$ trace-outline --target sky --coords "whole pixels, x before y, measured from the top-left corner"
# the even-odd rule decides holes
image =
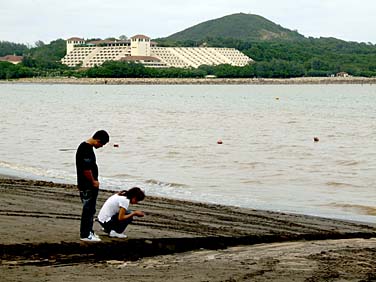
[[[26,0],[0,0],[0,41],[8,41],[33,45],[37,41],[41,40],[46,43],[59,38],[66,39],[71,37],[92,38],[103,38],[125,36],[130,37],[137,34],[143,34],[153,38],[165,37],[205,21],[236,13],[249,13],[262,16],[286,28],[297,31],[307,37],[333,37],[348,41],[364,42],[376,44],[376,0],[233,0],[229,1],[219,0],[141,0],[137,1],[119,0]]]

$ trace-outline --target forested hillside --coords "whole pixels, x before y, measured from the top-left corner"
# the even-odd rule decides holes
[[[351,75],[369,77],[376,76],[376,45],[367,43],[348,42],[333,38],[307,38],[297,32],[286,29],[260,16],[245,14],[235,14],[218,19],[205,22],[165,38],[153,39],[161,46],[199,46],[236,48],[254,60],[250,65],[243,67],[234,67],[229,65],[211,66],[202,66],[197,69],[179,69],[175,68],[163,69],[150,69],[140,65],[123,62],[108,62],[101,66],[90,69],[70,68],[60,63],[66,52],[66,44],[64,39],[58,39],[47,44],[38,41],[35,47],[29,49],[26,45],[0,41],[0,56],[17,54],[25,56],[22,64],[14,66],[9,63],[0,63],[0,79],[33,76],[65,76],[88,77],[203,77],[207,75],[214,75],[218,77],[238,77],[283,78],[309,76],[332,76],[340,72],[346,72]]]
[[[376,76],[376,45],[353,42],[348,42],[333,38],[305,38],[302,40],[293,41],[289,40],[267,41],[244,41],[239,39],[206,37],[205,39],[198,41],[181,41],[169,42],[169,46],[185,46],[183,45],[198,46],[204,45],[206,46],[229,47],[236,48],[254,60],[256,65],[265,70],[262,76],[269,77],[279,76],[281,72],[275,70],[287,65],[297,69],[293,73],[286,69],[283,73],[283,77],[296,76],[297,72],[305,76],[329,76],[341,72],[345,72],[355,76]],[[162,44],[166,42],[162,40]]]
[[[27,53],[28,48],[25,44],[11,43],[13,42],[4,41],[0,41],[0,57],[2,57],[8,55],[19,55],[17,56],[23,55],[26,51]]]
[[[204,22],[172,35],[164,39],[167,41],[202,41],[209,35],[212,37],[228,38],[239,39],[243,41],[276,40],[299,40],[304,38],[304,36],[295,31],[292,31],[274,23],[273,22],[258,15],[240,13],[231,15],[220,18]]]
[[[355,76],[376,76],[376,45],[367,43],[348,42],[333,38],[307,38],[297,32],[282,27],[260,16],[240,13],[227,16],[202,23],[167,37],[156,39],[160,46],[193,46],[226,47],[236,48],[253,59],[255,63],[253,67],[258,71],[247,74],[243,70],[241,76],[252,76],[252,73],[256,76],[269,77],[319,76],[330,76],[340,72],[345,72]],[[228,76],[238,75],[234,68]]]
[[[25,58],[24,59],[23,64],[28,67],[53,69],[64,67],[60,62],[61,58],[65,57],[66,51],[66,43],[64,39],[59,39],[46,44],[40,43],[38,47],[32,48],[28,50],[28,51],[24,53]]]

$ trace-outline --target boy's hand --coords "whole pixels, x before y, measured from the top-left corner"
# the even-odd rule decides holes
[[[92,182],[93,187],[98,189],[100,184],[99,181],[93,180],[93,184]]]
[[[136,210],[138,211],[134,211],[134,216],[143,217],[145,215],[144,212],[140,211]]]

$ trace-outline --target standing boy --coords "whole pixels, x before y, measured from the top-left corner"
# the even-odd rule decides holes
[[[78,188],[80,192],[80,197],[83,204],[80,229],[80,237],[81,241],[96,242],[102,241],[94,232],[93,229],[94,217],[96,210],[96,202],[99,190],[98,173],[98,167],[96,163],[96,158],[93,148],[97,149],[102,147],[109,142],[109,136],[107,132],[102,130],[96,132],[93,136],[86,141],[82,142],[79,146],[76,153],[76,160],[77,182]]]

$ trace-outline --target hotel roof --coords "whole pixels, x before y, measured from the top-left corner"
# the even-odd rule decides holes
[[[118,43],[116,44],[123,43],[128,43],[129,45],[130,41],[131,40],[92,40],[94,41],[89,41],[85,43],[95,45],[103,44],[107,44]]]
[[[137,38],[144,39],[150,39],[150,37],[144,35],[138,34],[139,35],[132,36],[131,39]]]
[[[68,40],[73,41],[71,40],[76,41],[85,41],[83,38],[73,37],[66,40]]]

